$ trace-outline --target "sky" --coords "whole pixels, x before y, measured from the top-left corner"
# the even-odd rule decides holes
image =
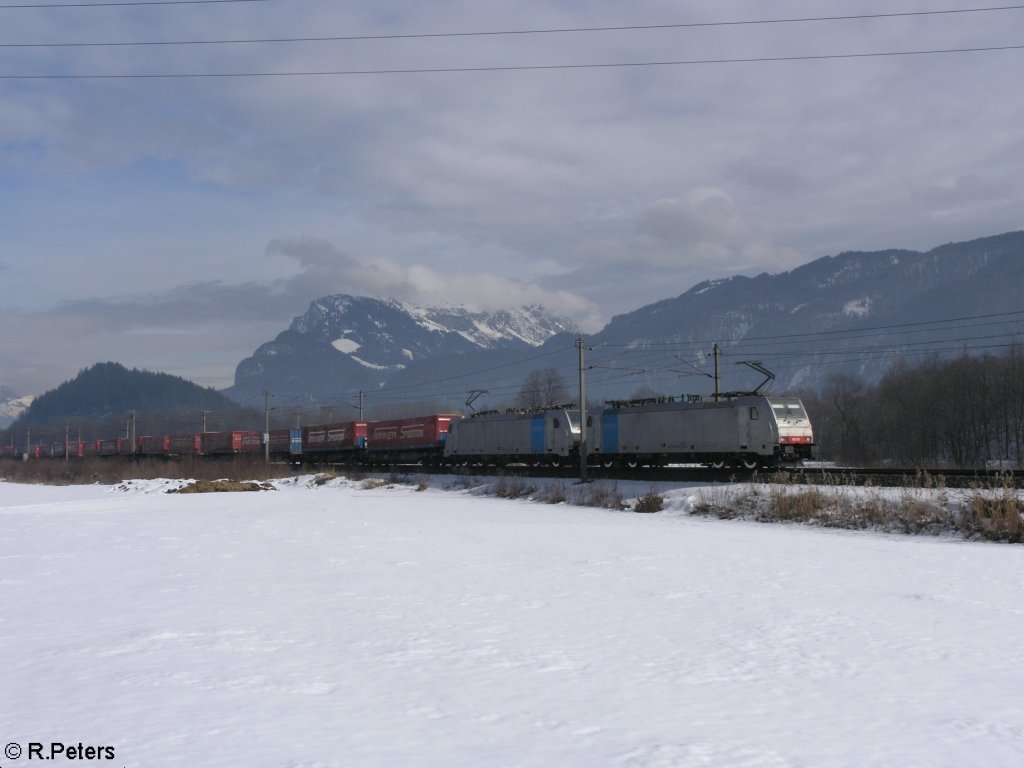
[[[958,0],[605,1],[538,2],[265,0],[57,7],[44,0],[0,1],[0,325],[0,382],[21,394],[41,394],[95,362],[112,360],[221,388],[232,384],[235,365],[280,332],[316,298],[335,293],[392,297],[420,304],[457,303],[484,310],[539,303],[593,333],[616,314],[681,294],[704,279],[782,272],[829,254],[896,247],[918,250],[1024,228],[1024,106],[1019,85],[1024,49],[962,50],[1024,45],[1024,7],[948,14],[985,5]]]

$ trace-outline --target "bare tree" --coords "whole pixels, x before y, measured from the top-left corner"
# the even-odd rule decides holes
[[[568,387],[564,377],[554,368],[532,371],[527,377],[520,390],[516,400],[518,406],[524,408],[543,408],[569,401]]]

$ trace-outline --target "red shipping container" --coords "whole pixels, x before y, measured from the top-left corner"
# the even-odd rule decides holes
[[[236,452],[243,453],[261,453],[264,449],[263,433],[254,431],[234,432],[233,445],[237,446]]]
[[[368,434],[368,446],[372,451],[385,450],[396,450],[426,448],[437,448],[443,446],[451,421],[461,417],[456,414],[440,414],[427,416],[395,420],[369,422],[367,426]]]
[[[191,455],[198,454],[201,450],[201,433],[189,433],[169,436],[169,452],[174,455]]]
[[[170,436],[144,436],[139,438],[139,453],[146,455],[168,455],[170,452]]]
[[[277,454],[288,453],[290,450],[290,429],[278,429],[269,431],[269,445],[271,454]]]
[[[211,432],[201,433],[201,449],[203,454],[221,454],[258,453],[262,448],[262,434],[254,431],[235,431],[231,432]]]
[[[312,453],[341,450],[351,450],[365,446],[367,438],[367,423],[358,421],[321,425],[311,425],[303,429],[302,444],[302,453]]]

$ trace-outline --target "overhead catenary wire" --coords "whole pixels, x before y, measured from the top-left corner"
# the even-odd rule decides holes
[[[123,2],[90,2],[86,3],[74,2],[0,4],[0,10],[18,9],[23,10],[29,9],[98,8],[152,6],[199,5],[220,4],[257,3],[273,2],[276,0],[127,0]]]
[[[847,15],[720,21],[578,27],[541,28],[506,30],[455,31],[285,37],[166,40],[26,43],[0,43],[2,48],[79,47],[158,46],[220,45],[405,40],[513,36],[596,33],[706,28],[738,26],[774,25],[822,22],[828,22],[967,14],[1017,10],[1024,10],[1024,4],[975,8],[953,9]],[[204,0],[208,2],[227,2],[231,0]],[[261,0],[233,0],[237,2],[255,2]],[[127,3],[112,3],[109,5],[130,5]],[[0,6],[0,9],[23,6]]]
[[[1005,312],[974,315],[892,324],[845,329],[824,330],[766,336],[756,336],[744,337],[741,341],[757,341],[787,339],[812,339],[820,337],[834,337],[838,335],[867,333],[874,334],[881,331],[905,332],[910,329],[932,326],[944,326],[950,323],[960,323],[978,320],[998,320],[1008,321],[1012,318],[1024,319],[1024,310],[1015,310]],[[644,342],[643,347],[658,347],[677,346],[681,343],[694,344],[710,344],[723,341],[720,339],[710,338],[693,340],[686,342],[673,341],[659,342]],[[602,343],[600,347],[611,348],[616,347],[637,349],[642,348],[633,342],[625,344]],[[924,330],[936,330],[937,328],[926,329]]]
[[[1024,44],[937,49],[856,53],[750,57],[569,64],[474,66],[446,67],[351,69],[337,70],[267,71],[177,73],[129,73],[115,74],[107,73],[77,74],[0,74],[1,80],[147,80],[170,79],[224,79],[359,76],[513,72],[663,67],[709,65],[798,62],[889,57],[902,57],[1014,51],[1024,50]]]

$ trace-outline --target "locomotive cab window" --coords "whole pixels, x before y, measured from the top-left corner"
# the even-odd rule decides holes
[[[794,419],[807,419],[806,413],[798,402],[773,402],[772,406],[777,418]]]
[[[553,421],[553,427],[556,429],[560,429],[560,420],[556,417]]]
[[[759,420],[759,409],[755,406],[751,406],[749,409],[749,416],[750,420]]]

